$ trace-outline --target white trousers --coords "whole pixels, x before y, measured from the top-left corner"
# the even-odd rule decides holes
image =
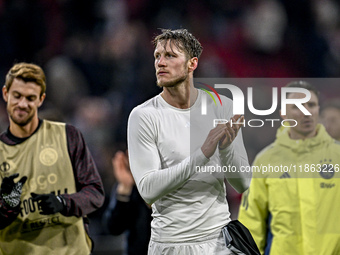
[[[163,243],[157,242],[150,240],[148,252],[148,255],[234,255],[236,254],[241,255],[245,254],[233,247],[231,249],[227,248],[224,240],[222,232],[217,236],[204,240],[199,240],[196,242],[171,243]]]

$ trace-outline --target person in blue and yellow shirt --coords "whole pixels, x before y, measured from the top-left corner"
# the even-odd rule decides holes
[[[311,99],[303,105],[312,115],[304,115],[300,109],[294,105],[287,105],[286,115],[281,117],[291,123],[290,127],[280,127],[277,132],[276,140],[264,149],[256,156],[253,166],[253,177],[249,190],[244,193],[240,207],[239,219],[251,232],[262,254],[279,255],[323,255],[340,254],[340,221],[338,220],[340,195],[340,144],[328,135],[324,127],[318,123],[319,111],[318,93],[314,87],[306,82],[301,81],[289,83],[287,87],[296,87],[308,89],[311,93]],[[288,99],[300,99],[306,96],[301,93],[289,93]],[[265,165],[268,172],[261,171]]]

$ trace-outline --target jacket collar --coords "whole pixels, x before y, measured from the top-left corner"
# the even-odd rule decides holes
[[[275,143],[276,143],[281,146],[287,147],[294,151],[295,152],[309,152],[313,150],[317,147],[321,146],[325,143],[329,143],[333,140],[326,131],[323,125],[318,123],[317,128],[317,135],[313,137],[305,139],[304,140],[300,139],[295,140],[290,138],[289,135],[289,128],[281,127],[278,130],[276,135],[276,139]]]

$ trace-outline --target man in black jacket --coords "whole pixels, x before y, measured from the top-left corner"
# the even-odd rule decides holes
[[[103,223],[104,227],[113,235],[119,235],[126,231],[127,237],[127,246],[125,249],[126,254],[131,255],[140,255],[147,254],[149,239],[150,241],[151,223],[151,209],[144,201],[141,197],[136,187],[130,171],[127,154],[121,151],[118,151],[112,160],[114,174],[118,182],[118,184],[114,187],[112,191],[110,203],[104,214]]]

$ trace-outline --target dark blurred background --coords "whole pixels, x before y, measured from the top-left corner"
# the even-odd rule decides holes
[[[42,66],[47,76],[47,98],[41,110],[41,116],[51,119],[65,121],[78,127],[84,135],[101,173],[108,197],[115,182],[112,169],[111,159],[116,151],[126,149],[126,133],[127,119],[132,108],[162,91],[156,86],[153,63],[153,51],[151,40],[159,32],[159,28],[186,28],[200,40],[204,48],[195,77],[222,77],[245,78],[253,77],[282,78],[307,77],[314,78],[335,78],[340,76],[340,0],[230,0],[226,1],[212,0],[181,1],[124,0],[0,0],[0,76],[4,83],[6,71],[16,62],[32,62]],[[90,230],[96,243],[94,255],[107,254],[120,254],[124,245],[122,236],[114,237],[107,234],[100,224],[103,209],[89,216],[92,222]],[[258,151],[274,139],[275,129],[267,130],[263,128],[250,130],[246,128],[244,132],[246,146],[251,163]],[[335,81],[335,85],[320,84],[319,88],[324,92],[323,101],[339,96],[340,88]],[[262,86],[257,98],[258,102],[271,101],[271,84]],[[240,196],[228,189],[233,219],[237,217],[237,209]],[[6,129],[8,122],[4,102],[0,101],[0,130]]]

